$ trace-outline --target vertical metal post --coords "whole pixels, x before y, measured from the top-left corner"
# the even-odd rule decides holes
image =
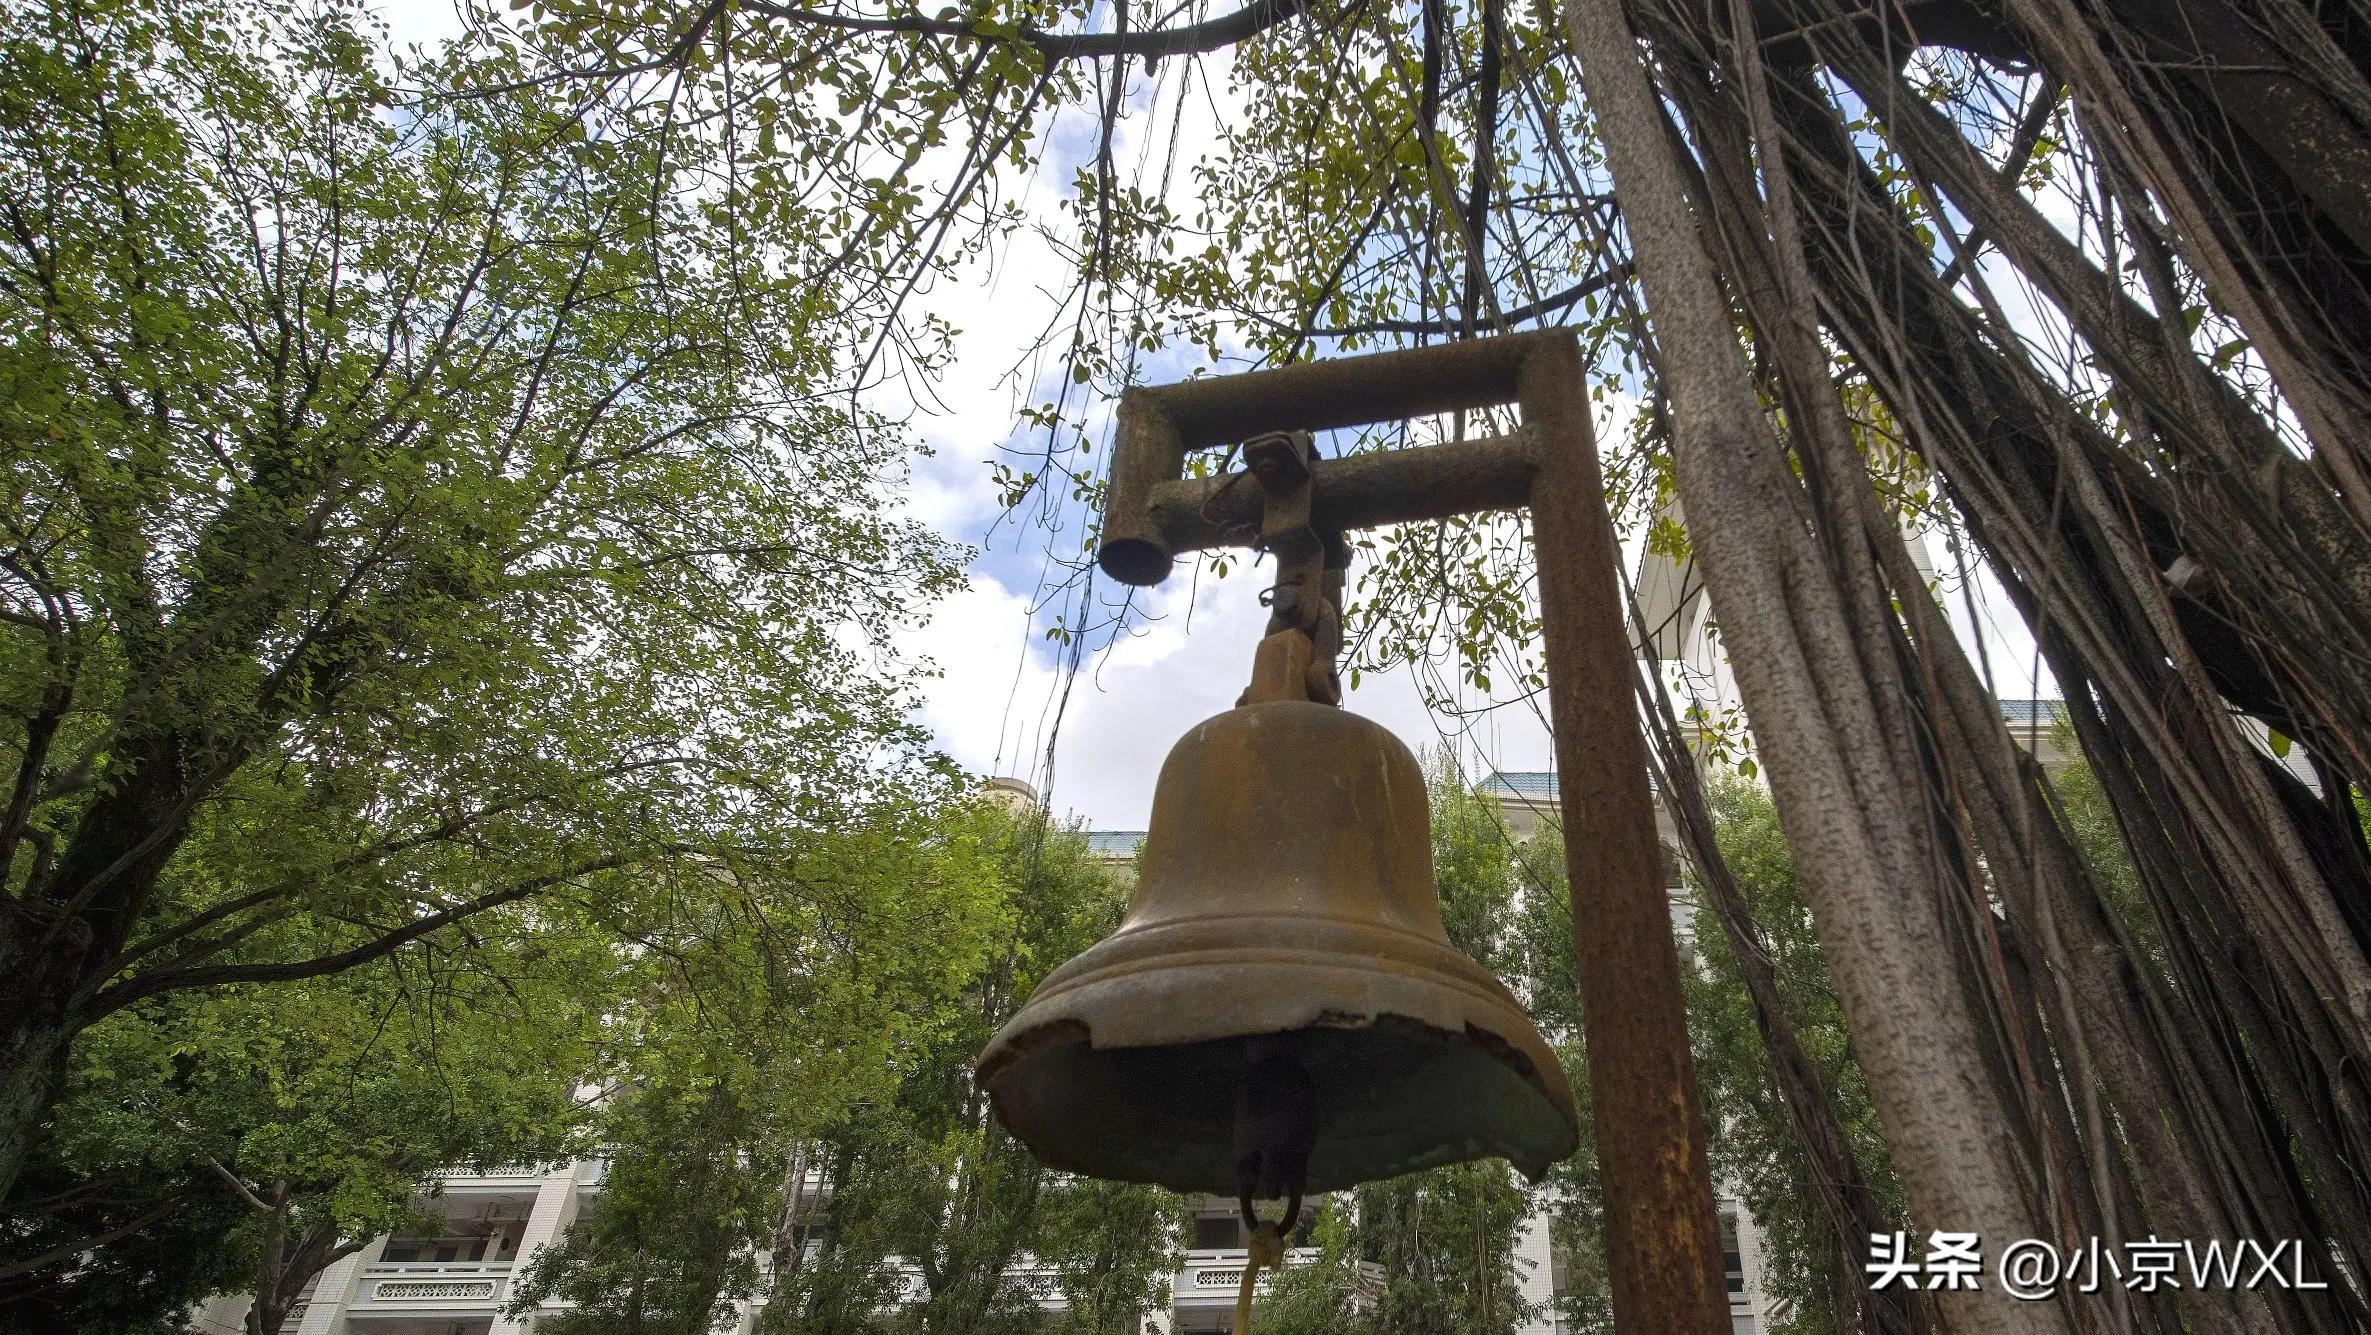
[[[1587,405],[1584,366],[1572,341],[1533,349],[1519,376],[1519,401],[1541,451],[1531,505],[1577,964],[1617,1331],[1625,1335],[1725,1335],[1731,1328],[1719,1231],[1684,1014],[1680,975],[1631,673],[1635,671],[1617,577],[1621,555],[1608,511]]]

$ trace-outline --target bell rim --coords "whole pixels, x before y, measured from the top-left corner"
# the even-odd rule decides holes
[[[1561,1089],[1547,1096],[1577,1119],[1572,1083],[1529,1009],[1491,970],[1449,942],[1375,920],[1318,913],[1210,913],[1172,922],[1137,922],[1086,948],[1041,979],[1020,1009],[997,1027],[971,1067],[986,1082],[1034,1047],[1028,1036],[1049,1027],[1084,1027],[1090,1048],[1154,1048],[1209,1039],[1209,1015],[1198,1010],[1105,1010],[1097,997],[1108,989],[1134,989],[1171,974],[1170,994],[1196,996],[1227,974],[1241,987],[1253,981],[1241,975],[1272,975],[1285,987],[1261,993],[1272,1001],[1255,1012],[1251,1031],[1362,1027],[1390,1014],[1452,1035],[1469,1028],[1487,1031],[1532,1069],[1532,1081]],[[1302,942],[1244,946],[1256,922],[1296,929]],[[1308,941],[1314,931],[1334,941]],[[1123,1014],[1132,1024],[1113,1024]]]
[[[1191,955],[1170,954],[1135,967],[1100,970],[1050,995],[1042,990],[994,1032],[973,1063],[975,1080],[991,1086],[1006,1069],[1043,1045],[1030,1039],[1048,1031],[1082,1031],[1084,1045],[1095,1050],[1173,1047],[1221,1037],[1282,1033],[1305,1029],[1359,1029],[1387,1019],[1417,1024],[1443,1034],[1488,1033],[1510,1053],[1520,1053],[1535,1085],[1562,1088],[1564,1097],[1547,1096],[1576,1114],[1568,1073],[1525,1006],[1476,963],[1460,955],[1466,966],[1496,986],[1495,992],[1451,986],[1439,975],[1421,978],[1401,975],[1394,980],[1406,991],[1432,990],[1437,1001],[1480,1003],[1421,1009],[1405,1004],[1407,997],[1361,1009],[1355,1005],[1358,986],[1325,987],[1359,971],[1338,955],[1306,950],[1249,955],[1234,953],[1224,963],[1235,971],[1276,972],[1298,985],[1291,999],[1267,1010],[1256,1024],[1226,1036],[1181,1028],[1207,1022],[1163,1015],[1142,1037],[1114,1036],[1108,1017],[1101,1027],[1077,1011],[1100,1008],[1095,992],[1166,973],[1178,974],[1189,983],[1174,990],[1188,994],[1209,978],[1209,963],[1194,963]],[[1456,1024],[1443,1023],[1454,1011]]]
[[[1207,1038],[1208,1015],[1188,1011],[1106,1010],[1096,998],[1106,990],[1152,986],[1179,996],[1199,996],[1220,973],[1272,975],[1282,987],[1257,990],[1268,999],[1247,1032],[1275,1032],[1318,1026],[1353,1028],[1390,1014],[1454,1033],[1469,1025],[1497,1036],[1545,1078],[1550,1070],[1569,1095],[1569,1079],[1527,1008],[1494,973],[1448,942],[1375,921],[1319,914],[1237,913],[1125,927],[1048,974],[1016,1012],[998,1027],[973,1063],[976,1076],[985,1081],[1026,1048],[1025,1035],[1066,1021],[1087,1026],[1092,1048],[1158,1047]],[[1298,925],[1305,939],[1297,944],[1244,945],[1244,923]],[[1330,941],[1307,939],[1310,928],[1322,929]],[[1375,987],[1378,976],[1389,981],[1384,992]],[[1401,949],[1373,950],[1378,942]]]
[[[995,1101],[1002,1078],[1045,1047],[1074,1043],[1095,1052],[1183,1047],[1206,1041],[1324,1029],[1369,1029],[1388,1024],[1412,1025],[1465,1042],[1487,1035],[1490,1056],[1545,1099],[1569,1134],[1577,1137],[1578,1105],[1564,1064],[1522,1002],[1490,971],[1454,946],[1403,933],[1424,947],[1421,973],[1397,973],[1375,967],[1375,956],[1303,946],[1229,947],[1198,952],[1174,950],[1094,962],[1088,958],[1120,942],[1119,933],[1072,961],[1090,965],[1049,991],[1063,970],[1049,976],[1021,1008],[995,1032],[974,1062],[974,1076]],[[1230,989],[1267,998],[1230,1032],[1210,1031],[1211,1010],[1192,1001],[1227,994]],[[1134,928],[1135,946],[1160,927],[1169,935],[1190,931],[1196,922]],[[1141,1004],[1147,985],[1178,1002],[1171,1007]],[[1290,915],[1302,921],[1343,923],[1320,915]],[[1390,981],[1383,992],[1374,987],[1379,973]],[[1261,987],[1267,977],[1284,986]],[[1548,1163],[1572,1153],[1570,1145]],[[1110,1004],[1121,996],[1136,1004]]]
[[[1423,1032],[1444,1043],[1471,1045],[1526,1084],[1552,1115],[1557,1132],[1549,1141],[1532,1143],[1505,1131],[1444,1143],[1398,1162],[1390,1174],[1351,1174],[1329,1169],[1324,1156],[1314,1160],[1304,1190],[1311,1194],[1345,1190],[1359,1184],[1431,1168],[1500,1157],[1534,1183],[1542,1180],[1551,1168],[1579,1151],[1579,1115],[1567,1075],[1558,1061],[1545,1074],[1530,1060],[1508,1061],[1507,1051],[1520,1050],[1517,1044],[1473,1044],[1473,1034],[1449,1030],[1414,1016],[1393,1013],[1367,1017],[1366,1023],[1340,1029],[1392,1027]],[[1058,1037],[1049,1043],[1019,1045],[999,1071],[979,1077],[1000,1125],[1023,1142],[1040,1161],[1060,1171],[1163,1187],[1179,1191],[1231,1195],[1235,1188],[1230,1178],[1139,1170],[1129,1163],[1087,1153],[1073,1153],[1064,1138],[1041,1135],[1029,1119],[1014,1119],[1006,1078],[1020,1078],[1025,1061],[1062,1044]],[[1076,1038],[1077,1021],[1055,1021],[1044,1029],[1073,1031],[1073,1042],[1092,1051],[1102,1050],[1097,1044]],[[1195,1043],[1143,1045],[1150,1050],[1197,1047]]]

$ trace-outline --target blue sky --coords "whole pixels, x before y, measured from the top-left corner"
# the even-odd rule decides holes
[[[915,304],[961,330],[952,367],[918,402],[884,391],[883,409],[911,415],[912,430],[931,447],[900,494],[906,512],[977,551],[969,588],[949,599],[903,646],[935,664],[922,717],[951,756],[977,773],[1019,776],[1050,792],[1054,810],[1105,830],[1143,828],[1161,755],[1193,723],[1233,704],[1265,617],[1256,600],[1265,568],[1199,581],[1185,562],[1163,586],[1139,592],[1128,629],[1115,640],[1098,635],[1075,673],[1066,671],[1063,648],[1042,634],[1057,613],[1076,608],[1041,604],[1059,578],[1048,552],[1080,555],[1088,517],[1068,502],[1048,525],[1002,516],[989,466],[1005,446],[1030,447],[1017,432],[1019,408],[1050,400],[1064,370],[1052,355],[1030,363],[1027,346],[1046,325],[1072,274],[1045,241],[1024,229],[997,257],[918,293]],[[1367,677],[1348,702],[1422,752],[1455,733],[1463,764],[1473,771],[1549,768],[1549,738],[1531,702],[1511,702],[1459,723],[1426,710],[1413,675],[1404,670]],[[1097,140],[1090,115],[1072,112],[1053,129],[1048,157],[1029,178],[1022,196],[1032,215],[1058,231],[1072,224],[1059,205],[1079,166],[1091,162]],[[1150,145],[1168,143],[1171,94],[1188,61],[1163,62],[1158,87],[1138,77],[1114,152],[1125,163],[1142,162]],[[1229,102],[1223,58],[1204,62],[1180,142],[1180,168],[1214,145],[1214,128]],[[392,0],[384,9],[397,45],[431,41],[458,31],[449,0]],[[1994,599],[1978,613],[1993,624],[1996,666],[2030,653],[2030,640]],[[1178,379],[1207,364],[1196,349],[1169,349],[1139,364],[1136,378],[1152,384]],[[2030,678],[2015,666],[2003,668],[2003,694],[2031,693]],[[1097,620],[1107,617],[1120,589],[1099,579]],[[1098,404],[1092,433],[1101,441],[1110,405]],[[1459,702],[1469,709],[1492,703],[1467,693]]]

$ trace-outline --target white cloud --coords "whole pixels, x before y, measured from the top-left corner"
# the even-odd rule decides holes
[[[462,33],[463,25],[458,0],[386,0],[374,7],[387,25],[390,43],[395,50],[401,51],[416,45],[429,49]]]
[[[975,772],[1021,776],[1050,791],[1056,814],[1077,813],[1095,828],[1142,829],[1149,813],[1157,770],[1172,743],[1194,723],[1231,707],[1244,685],[1266,613],[1256,603],[1257,578],[1203,581],[1197,597],[1183,572],[1146,599],[1154,619],[1081,664],[1065,696],[1063,672],[1030,625],[1027,598],[976,572],[970,589],[947,601],[906,647],[935,661],[941,673],[928,694],[923,720],[954,759]],[[1384,724],[1420,754],[1436,744],[1448,724],[1425,709],[1413,674],[1397,671],[1367,678],[1349,699],[1349,707]],[[1547,768],[1547,734],[1520,703],[1475,723],[1464,741],[1465,763],[1506,768]],[[1050,775],[1044,755],[1049,737],[1054,743]]]

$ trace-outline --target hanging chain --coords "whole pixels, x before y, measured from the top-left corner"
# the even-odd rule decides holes
[[[1342,696],[1336,664],[1341,645],[1341,604],[1350,553],[1343,534],[1318,530],[1312,516],[1312,478],[1317,449],[1309,432],[1274,432],[1253,438],[1241,448],[1249,474],[1265,493],[1258,545],[1277,558],[1277,581],[1261,596],[1270,613],[1264,638],[1255,657],[1253,681],[1239,704],[1299,699],[1338,706]]]

